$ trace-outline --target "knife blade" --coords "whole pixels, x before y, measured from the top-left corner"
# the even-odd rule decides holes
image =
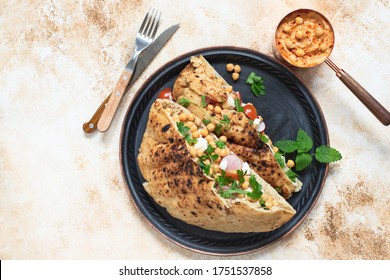
[[[131,86],[138,78],[145,69],[153,60],[159,52],[180,26],[180,24],[175,24],[164,31],[154,40],[148,48],[144,50],[141,54],[133,75],[126,89],[126,94]],[[83,124],[83,128],[84,132],[88,134],[93,132],[97,129],[97,124],[105,108],[106,103],[109,101],[111,94],[109,94],[103,102],[98,108],[92,117],[89,121]]]

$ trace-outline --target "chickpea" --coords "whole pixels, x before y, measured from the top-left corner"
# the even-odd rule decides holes
[[[232,78],[235,82],[236,81],[239,79],[239,73],[236,73],[236,72],[232,74]]]
[[[232,63],[228,63],[226,66],[226,70],[229,72],[233,71],[234,69],[234,65]]]
[[[195,119],[195,115],[191,113],[190,112],[187,116],[188,120],[190,121],[194,121]]]
[[[221,151],[219,155],[222,157],[224,157],[228,155],[228,150],[226,149],[221,149]]]
[[[196,118],[194,122],[198,127],[201,126],[202,122],[203,121],[199,118]]]
[[[303,22],[304,21],[303,18],[299,17],[296,17],[295,19],[295,23],[299,25],[301,25]]]
[[[207,128],[210,132],[214,131],[215,127],[216,126],[212,123],[208,123],[210,124],[207,124]]]
[[[315,34],[318,38],[319,37],[323,36],[324,32],[325,31],[321,28],[319,28],[315,30]]]
[[[326,43],[322,43],[319,48],[321,52],[325,52],[327,50],[327,46]]]
[[[294,35],[297,40],[299,40],[303,39],[304,35],[303,31],[299,30],[294,34],[296,35]]]
[[[190,128],[190,130],[192,133],[198,130],[198,128],[194,123]]]
[[[179,116],[180,123],[181,122],[185,122],[187,119],[187,115],[185,113],[181,113]]]
[[[219,165],[214,163],[213,166],[212,170],[213,168],[216,173],[220,171],[220,169]]]
[[[273,148],[273,152],[276,153],[279,151],[279,148],[275,146]]]
[[[219,140],[224,141],[222,142],[227,142],[227,137],[223,135],[219,137]]]
[[[209,133],[208,129],[207,128],[203,128],[200,133],[203,137],[207,136]]]
[[[190,151],[191,156],[195,157],[196,155],[197,157],[198,150],[193,147],[190,147],[189,151]]]
[[[211,147],[215,149],[217,147],[215,142],[214,141],[210,141],[209,144]]]
[[[203,156],[204,152],[201,150],[197,150],[196,148],[197,153],[197,157],[199,157]]]
[[[286,47],[289,49],[291,49],[295,46],[294,45],[290,40],[285,40],[285,42],[284,42]]]
[[[200,133],[197,129],[197,131],[192,132],[192,137],[195,139],[200,137]]]
[[[305,53],[303,49],[297,49],[295,53],[298,57],[301,57],[305,55]]]
[[[208,104],[207,106],[207,110],[212,111],[213,111],[214,107],[212,104]]]
[[[213,135],[207,135],[205,138],[207,142],[208,140],[209,144],[211,142],[214,140],[212,136]]]
[[[185,125],[191,128],[194,124],[195,126],[194,122],[190,121],[188,121],[184,124],[187,124]]]
[[[241,71],[241,67],[239,65],[235,65],[234,68],[234,72],[236,73],[240,73]]]
[[[291,30],[290,26],[286,25],[284,25],[283,30],[285,33],[290,33],[291,31]]]
[[[265,202],[265,205],[267,209],[271,209],[273,205],[273,203],[269,201]]]
[[[226,91],[228,94],[232,92],[233,91],[233,87],[231,86],[227,86],[226,89]]]
[[[241,186],[242,189],[244,190],[248,189],[249,185],[249,182],[247,181],[245,181]]]
[[[217,106],[214,107],[214,113],[219,114],[222,112],[222,108],[221,107],[217,105]]]
[[[288,167],[291,168],[295,166],[295,162],[293,160],[289,159],[286,164],[287,164]]]

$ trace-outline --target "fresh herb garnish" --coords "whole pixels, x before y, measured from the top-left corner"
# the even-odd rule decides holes
[[[206,100],[206,96],[204,95],[201,96],[201,100],[202,106],[203,108],[207,106]]]
[[[220,122],[223,126],[224,124],[224,129],[227,129],[228,125],[229,127],[230,121],[230,120],[226,114],[224,114],[223,117],[222,121],[221,119]]]
[[[252,93],[256,96],[262,95],[263,97],[266,93],[264,83],[264,81],[262,77],[258,76],[253,72],[251,72],[251,73],[246,80],[246,83],[250,86]]]
[[[206,125],[212,122],[210,121],[212,120],[207,119],[203,119],[202,122]]]
[[[275,153],[274,156],[280,167],[284,168],[285,167],[285,163],[283,154],[279,151]]]
[[[214,132],[216,135],[220,135],[222,130],[222,125],[220,124],[216,124],[214,131]]]
[[[219,140],[216,142],[215,141],[216,146],[221,149],[225,148],[226,146],[226,142]]]
[[[277,141],[274,145],[279,148],[281,152],[285,153],[289,153],[298,152],[295,159],[296,165],[295,167],[298,172],[309,166],[312,161],[313,155],[317,161],[323,163],[328,163],[337,161],[342,159],[342,155],[337,150],[326,145],[324,145],[317,147],[314,154],[309,154],[309,152],[313,147],[313,142],[310,136],[303,130],[299,128],[295,141],[291,140],[283,140]]]
[[[193,144],[197,143],[197,139],[193,139],[190,133],[190,128],[187,126],[182,122],[178,122],[176,123],[179,133],[182,134],[187,143],[192,144]]]
[[[262,188],[261,184],[257,182],[256,177],[253,175],[251,175],[249,179],[249,183],[253,191],[248,193],[247,192],[247,197],[248,196],[254,199],[260,199],[263,194],[262,189]]]
[[[264,134],[263,133],[259,133],[259,136],[262,141],[266,144],[269,142],[269,138]]]
[[[244,112],[244,108],[241,106],[241,102],[239,98],[238,98],[234,99],[234,101],[235,107],[237,112]]]
[[[178,103],[184,107],[188,107],[190,105],[191,101],[185,98],[180,98],[178,101]]]

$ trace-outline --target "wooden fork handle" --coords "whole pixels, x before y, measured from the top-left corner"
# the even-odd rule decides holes
[[[122,73],[116,85],[114,90],[111,94],[107,103],[98,122],[97,127],[100,132],[104,132],[107,131],[111,123],[119,105],[133,74],[133,70],[125,69]]]
[[[105,108],[105,107],[109,100],[111,96],[111,94],[106,97],[106,98],[99,107],[94,114],[91,119],[83,124],[83,129],[85,133],[89,134],[95,131],[97,127],[98,122]]]
[[[371,95],[354,79],[346,72],[341,69],[336,75],[354,94],[372,113],[383,125],[388,126],[390,123],[390,112],[384,107]]]

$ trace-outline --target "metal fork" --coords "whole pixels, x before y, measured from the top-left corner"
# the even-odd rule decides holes
[[[106,131],[109,127],[116,112],[122,98],[134,72],[140,53],[148,47],[152,42],[154,38],[158,28],[161,16],[161,12],[151,7],[144,18],[139,30],[136,35],[135,48],[134,54],[123,71],[114,89],[107,104],[97,125],[98,130],[102,132]]]

